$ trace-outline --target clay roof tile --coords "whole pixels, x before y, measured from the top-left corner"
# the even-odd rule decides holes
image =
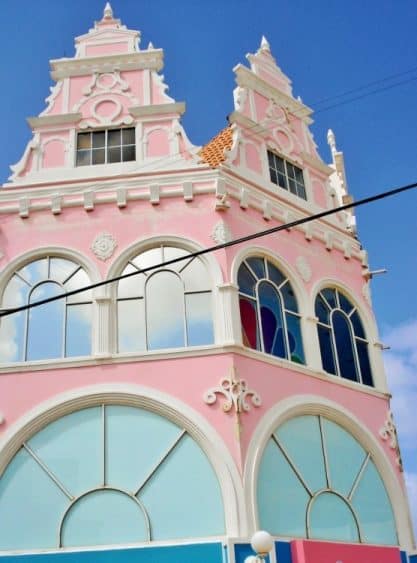
[[[221,163],[225,161],[225,152],[231,149],[233,141],[231,125],[229,125],[222,130],[205,145],[202,148],[199,153],[202,161],[208,164],[213,168],[218,167]]]

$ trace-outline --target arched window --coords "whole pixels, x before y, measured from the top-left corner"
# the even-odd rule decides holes
[[[92,299],[91,291],[85,291],[77,294],[1,318],[0,323],[0,361],[5,362],[38,360],[91,355]],[[80,265],[70,260],[53,256],[48,256],[29,263],[15,272],[10,279],[3,294],[1,309],[6,310],[28,304],[86,286],[90,284],[89,276]]]
[[[135,543],[159,540],[212,536],[224,534],[224,512],[219,483],[212,467],[206,456],[187,431],[161,416],[140,408],[111,404],[103,404],[73,412],[51,423],[24,442],[0,478],[0,517],[2,531],[0,535],[0,550],[19,550]]]
[[[120,352],[175,348],[210,344],[214,341],[212,314],[211,280],[206,267],[200,258],[189,257],[190,252],[177,247],[163,245],[144,252],[129,261],[122,274],[137,272],[144,268],[177,258],[184,257],[184,259],[174,264],[144,273],[139,273],[119,282],[118,287],[118,348]]]
[[[322,416],[300,416],[290,420],[275,430],[265,448],[259,470],[257,485],[257,497],[260,529],[266,529],[274,535],[354,542],[394,545],[398,543],[392,507],[382,480],[369,453],[365,451],[355,438],[337,424]]]
[[[245,346],[300,363],[305,363],[297,301],[290,283],[288,279],[274,264],[264,257],[249,257],[243,261],[239,268],[238,275],[238,281],[240,297],[240,308],[243,342]]]
[[[355,306],[337,289],[327,288],[322,290],[316,298],[315,311],[318,321],[318,331],[323,369],[328,372],[350,380],[373,386],[373,381],[368,352],[368,344],[361,320]]]

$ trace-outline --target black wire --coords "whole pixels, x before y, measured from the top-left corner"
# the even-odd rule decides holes
[[[136,271],[105,280],[77,289],[8,310],[0,311],[0,318],[26,310],[67,297],[90,290],[159,268],[203,255],[212,252],[230,247],[288,229],[331,215],[335,213],[357,207],[399,194],[417,187],[417,182],[396,188],[371,196],[331,209],[287,223],[233,240],[210,247],[176,258]]]

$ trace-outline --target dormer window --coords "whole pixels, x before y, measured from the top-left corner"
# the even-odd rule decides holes
[[[122,128],[78,133],[77,138],[77,145],[76,166],[82,166],[124,162],[136,160],[135,128]]]
[[[307,199],[303,174],[303,170],[272,152],[268,150],[268,160],[271,182],[301,198],[306,200]]]

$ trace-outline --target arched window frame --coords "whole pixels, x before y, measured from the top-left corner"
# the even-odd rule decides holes
[[[322,327],[330,333],[331,348],[330,352],[333,360],[333,364],[335,368],[335,372],[327,372],[347,380],[348,379],[366,385],[374,387],[375,383],[369,351],[369,340],[366,336],[366,333],[363,321],[357,306],[351,298],[336,286],[325,286],[317,293],[314,304],[318,327]],[[355,370],[355,379],[344,377],[341,371],[339,355],[337,351],[337,346],[333,319],[336,312],[342,314],[346,320],[349,331],[352,350],[354,356]],[[371,382],[365,382],[357,345],[358,342],[365,344]],[[322,321],[317,313],[317,307],[320,299],[328,309],[329,323]],[[327,290],[334,292],[336,306],[332,306],[324,294]],[[360,335],[352,320],[355,315],[363,336]],[[341,299],[351,307],[349,313],[345,310],[341,304]],[[320,354],[323,368],[324,369],[322,350],[319,337]]]
[[[97,271],[86,263],[81,254],[77,252],[69,250],[64,250],[58,247],[48,247],[31,251],[24,255],[10,262],[3,273],[4,275],[0,281],[0,293],[1,297],[0,306],[0,311],[6,311],[15,307],[3,307],[5,293],[14,276],[18,277],[22,281],[30,288],[27,295],[27,301],[22,304],[27,304],[31,302],[31,296],[36,289],[43,284],[50,283],[55,284],[61,288],[63,293],[68,290],[64,286],[80,271],[84,273],[86,277],[86,283],[90,284],[99,280],[99,276]],[[75,305],[91,305],[91,321],[90,325],[91,347],[88,356],[92,354],[93,348],[94,319],[93,308],[94,300],[92,295],[87,299],[80,299],[79,301],[69,302],[67,297],[63,298],[65,302],[62,329],[62,339],[61,354],[52,359],[58,361],[64,358],[71,358],[80,357],[75,355],[67,356],[66,354],[67,340],[66,342],[67,324],[67,315],[68,307]],[[32,284],[20,274],[21,270],[33,264],[43,260],[47,260],[47,275],[44,279]],[[61,282],[50,276],[50,259],[59,259],[74,263],[74,269],[68,277]],[[7,363],[24,362],[29,362],[33,360],[27,360],[28,340],[28,328],[30,320],[30,309],[22,312],[24,316],[24,334],[22,335],[23,345],[23,353],[21,358]],[[51,358],[39,358],[39,360],[49,361]]]
[[[262,352],[285,360],[292,361],[290,355],[289,334],[287,315],[293,316],[299,318],[299,328],[303,358],[302,364],[306,364],[306,353],[303,336],[302,315],[299,311],[299,300],[294,288],[294,284],[292,279],[280,265],[270,256],[263,253],[255,252],[250,254],[246,254],[239,264],[236,273],[237,284],[239,288],[239,298],[248,299],[256,303],[257,331],[259,338],[260,348],[255,348]],[[262,324],[259,299],[259,285],[264,282],[270,284],[274,289],[277,294],[281,304],[281,310],[280,312],[283,323],[283,328],[285,348],[285,357],[277,356],[271,353],[265,351],[264,340],[262,330]],[[240,289],[238,280],[240,268],[244,265],[247,267],[256,281],[255,288],[255,297],[251,297]],[[285,300],[281,289],[288,283],[293,293],[296,306],[296,310],[288,309],[285,305]],[[259,277],[248,263],[251,258],[259,258],[263,260],[266,277]],[[277,269],[282,276],[283,280],[278,284],[271,280],[269,276],[268,263]],[[241,329],[243,334],[243,328],[241,322]]]

